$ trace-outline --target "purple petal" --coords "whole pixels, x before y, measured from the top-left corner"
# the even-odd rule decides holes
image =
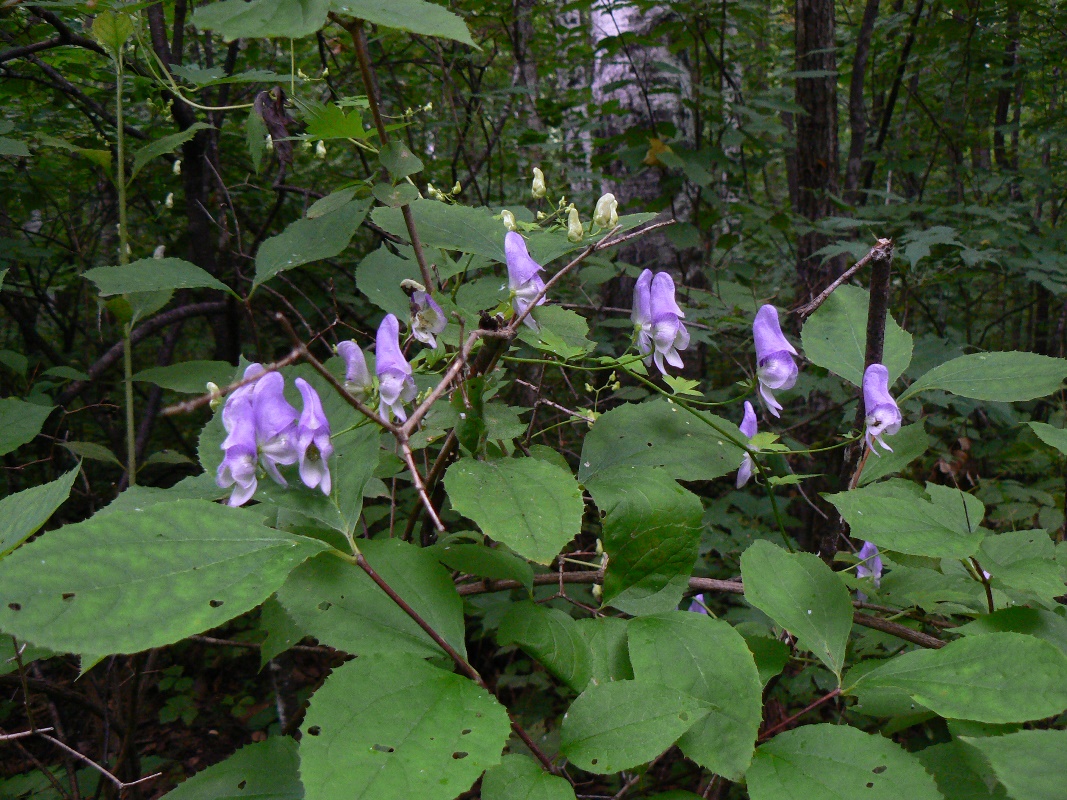
[[[688,611],[707,615],[709,613],[704,604],[705,596],[701,593],[694,596],[688,608]]]
[[[325,495],[330,493],[330,475],[327,461],[333,454],[329,422],[323,410],[320,397],[315,389],[301,378],[297,378],[295,383],[303,398],[303,407],[297,429],[297,447],[300,465],[299,470],[301,480],[310,488],[321,487]]]
[[[875,441],[891,453],[893,449],[884,443],[883,435],[893,435],[899,431],[902,423],[902,415],[895,401],[888,391],[889,373],[884,365],[875,363],[866,368],[863,379],[863,391],[866,416],[866,425],[865,438],[871,450],[877,454],[877,450],[874,446]]]
[[[739,427],[741,433],[750,439],[756,435],[757,431],[757,418],[751,402],[745,400],[744,407],[744,413],[743,420]]]
[[[860,562],[857,566],[857,578],[873,577],[876,588],[880,585],[880,581],[883,569],[882,561],[880,557],[878,548],[872,542],[864,542],[858,554]]]
[[[675,288],[673,280],[669,273],[661,272],[655,275],[652,281],[650,303],[652,319],[656,318],[663,314],[670,313],[684,319],[684,313],[677,303],[675,297]]]
[[[742,488],[750,479],[753,473],[754,466],[751,454],[745,453],[740,464],[736,478],[735,487],[738,489]]]
[[[757,375],[760,383],[772,390],[786,390],[791,388],[795,385],[799,371],[797,366],[791,355],[785,351],[777,351],[766,356],[758,362]]]
[[[796,356],[797,352],[784,336],[781,330],[777,309],[773,305],[765,304],[758,311],[753,322],[753,335],[757,359],[757,363],[760,363],[771,354],[781,351],[785,351]]]
[[[388,314],[381,322],[377,332],[376,343],[376,370],[380,380],[383,374],[389,372],[397,372],[407,375],[412,375],[412,368],[404,357],[399,344],[399,323],[394,315]]]
[[[345,380],[352,388],[365,391],[373,386],[373,380],[369,372],[363,352],[354,341],[349,340],[338,343],[337,352],[346,363],[346,375]]]
[[[650,325],[652,320],[651,305],[651,285],[653,278],[652,270],[645,269],[638,278],[634,288],[631,320],[635,325],[643,328]]]
[[[275,438],[283,431],[292,426],[298,416],[296,409],[284,398],[284,378],[279,372],[270,372],[257,380],[252,396],[252,400],[255,416],[257,440],[261,443]]]
[[[528,253],[526,243],[521,235],[513,231],[509,231],[505,236],[505,241],[504,245],[509,279],[509,288],[515,290],[535,277],[542,267],[536,263]]]
[[[418,340],[428,344],[432,347],[436,347],[435,335],[439,334],[444,331],[447,323],[443,310],[428,293],[421,291],[415,291],[411,297],[412,319],[412,333]]]

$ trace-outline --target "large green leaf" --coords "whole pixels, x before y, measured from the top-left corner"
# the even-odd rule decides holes
[[[598,507],[605,515],[602,532],[603,546],[609,558],[603,584],[603,602],[630,614],[659,613],[676,608],[686,588],[698,553],[703,507],[699,498],[683,488],[662,469],[633,466],[622,466],[600,472],[587,482],[587,487]]]
[[[211,128],[212,126],[203,122],[196,122],[180,132],[162,137],[140,148],[135,151],[133,164],[127,180],[132,183],[133,179],[148,162],[157,157],[172,152],[185,142],[193,138],[199,130]]]
[[[80,470],[80,465],[54,481],[33,487],[0,499],[0,557],[4,556],[41,528],[68,497],[74,482]]]
[[[228,383],[234,372],[233,365],[225,361],[195,360],[177,363],[162,367],[154,367],[143,370],[133,375],[133,380],[139,382],[148,382],[179,393],[202,394],[207,391],[206,386],[208,380],[222,386]]]
[[[634,678],[633,668],[630,662],[627,641],[628,621],[618,617],[602,616],[598,617],[584,617],[576,620],[578,630],[585,640],[590,652],[590,681],[595,684],[621,680],[630,680]]]
[[[243,38],[300,38],[314,34],[323,27],[331,4],[329,0],[251,0],[224,0],[218,3],[198,8],[193,14],[192,21],[195,26],[203,30],[214,30],[227,41]]]
[[[870,687],[893,687],[903,689],[920,704],[945,717],[994,723],[1023,722],[1055,715],[1067,708],[1067,656],[1050,643],[1032,636],[1006,632],[970,636],[954,641],[937,650],[912,651],[893,658],[860,678],[848,691]]]
[[[1029,601],[1035,599],[1053,608],[1058,607],[1055,598],[1067,593],[1062,569],[1056,560],[1055,547],[1046,530],[1011,531],[989,536],[981,543],[979,558],[983,569],[990,574],[993,588],[1022,592]]]
[[[580,489],[572,474],[558,465],[531,457],[485,461],[463,458],[449,467],[444,480],[450,501],[457,511],[475,521],[486,535],[505,544],[521,556],[537,563],[549,564],[580,531],[584,507]]]
[[[989,770],[980,763],[980,758],[958,739],[922,749],[914,754],[932,776],[945,800],[1006,800],[1007,796],[1002,786],[983,774]]]
[[[940,558],[963,559],[975,554],[984,536],[979,527],[985,508],[977,498],[956,489],[927,484],[928,500],[915,485],[891,481],[851,491],[826,495],[826,499],[835,505],[850,527],[852,536],[872,542],[882,548],[902,553]]]
[[[101,296],[195,288],[211,288],[232,293],[228,287],[201,268],[182,259],[169,257],[160,259],[150,258],[137,260],[127,265],[97,267],[86,271],[83,276],[95,284]]]
[[[923,422],[919,421],[911,425],[905,426],[888,439],[893,451],[884,453],[873,449],[864,466],[859,485],[864,486],[888,475],[898,472],[925,453],[932,442],[931,437],[926,433]]]
[[[762,685],[752,656],[743,637],[728,623],[684,610],[666,614],[634,619],[628,623],[629,654],[637,681],[673,688],[711,704],[715,709],[682,736],[678,743],[683,753],[700,765],[731,780],[739,780],[750,764],[762,715]]]
[[[256,257],[256,273],[253,286],[258,286],[278,273],[312,262],[337,256],[345,249],[366,215],[369,204],[368,200],[353,200],[331,212],[315,218],[303,218],[292,223],[281,233],[264,241],[259,247]]]
[[[560,750],[579,768],[598,774],[608,774],[632,768],[651,760],[667,749],[683,734],[701,720],[712,710],[710,705],[690,695],[672,688],[635,680],[625,680],[591,686],[574,701],[564,718],[561,730]]]
[[[1043,423],[1032,421],[1027,424],[1041,440],[1041,441],[1067,455],[1067,430]]]
[[[0,629],[63,653],[131,653],[167,644],[214,627],[258,605],[271,595],[294,567],[327,546],[321,542],[291,535],[262,526],[255,513],[195,499],[154,505],[144,510],[104,515],[58,529],[15,551],[0,563],[0,582],[4,587],[5,604],[0,609]]]
[[[755,757],[746,777],[751,800],[905,800],[943,800],[934,781],[915,757],[887,738],[844,725],[818,724],[801,727],[778,735],[757,749]]]
[[[302,800],[304,794],[299,775],[298,743],[289,736],[272,736],[264,741],[246,745],[231,756],[187,779],[166,795],[167,800],[225,800],[240,798],[259,800]]]
[[[988,737],[961,737],[962,741],[981,752],[991,765],[997,778],[1007,789],[1013,800],[1062,800],[1067,790],[1067,767],[1063,758],[1067,752],[1067,730],[1025,730],[1004,735]]]
[[[815,364],[825,368],[857,386],[861,386],[865,363],[867,327],[870,297],[868,291],[849,285],[842,285],[836,289],[805,323],[801,335],[805,357]],[[887,315],[882,363],[889,369],[890,385],[908,368],[912,354],[912,336],[901,328],[891,316]]]
[[[451,569],[477,576],[494,580],[515,580],[523,584],[532,592],[534,573],[529,563],[502,547],[491,548],[481,544],[444,542],[430,548],[435,556],[445,565]]]
[[[481,800],[575,800],[574,790],[565,779],[545,772],[537,762],[525,755],[514,754],[503,756],[501,764],[488,770],[483,779],[481,789]]]
[[[927,390],[938,389],[960,396],[978,400],[1011,402],[1029,400],[1050,395],[1058,389],[1067,375],[1067,360],[1026,352],[1013,351],[969,354],[951,360],[928,371],[898,398],[903,400]]]
[[[1052,643],[1067,655],[1067,619],[1051,611],[1024,607],[1013,607],[998,610],[992,614],[986,614],[967,624],[954,628],[952,632],[967,635],[976,635],[997,632],[1014,632],[1028,634]]]
[[[416,262],[395,254],[384,245],[364,257],[356,268],[355,277],[357,289],[379,308],[395,315],[400,319],[406,319],[410,312],[410,301],[401,287],[402,280],[422,281],[421,272]]]
[[[278,600],[297,624],[325,644],[359,656],[383,652],[402,652],[421,657],[442,656],[442,651],[422,629],[358,567],[326,554],[307,562],[295,571],[277,592]],[[447,572],[431,554],[411,544],[394,539],[379,541],[361,541],[361,549],[368,562],[395,591],[452,646],[465,653],[462,602]]]
[[[598,473],[613,467],[628,466],[662,467],[671,478],[686,480],[711,480],[734,471],[739,467],[745,451],[731,441],[746,441],[734,424],[713,415],[702,415],[716,427],[709,426],[676,404],[658,400],[650,403],[624,405],[602,414],[585,437],[578,475],[580,481],[586,483]]]
[[[497,633],[497,642],[501,645],[516,644],[523,650],[543,664],[548,671],[577,692],[581,692],[589,682],[591,671],[591,656],[589,648],[575,620],[563,611],[544,607],[525,600],[511,606],[501,621]]]
[[[4,455],[31,441],[41,430],[46,420],[53,410],[54,406],[45,406],[9,397],[0,399],[0,455]]]
[[[337,668],[313,697],[302,729],[301,754],[301,776],[309,798],[316,800],[449,800],[466,791],[485,769],[498,764],[511,727],[506,710],[491,695],[471,681],[407,654],[364,656]]]
[[[330,0],[330,7],[335,12],[363,19],[374,24],[406,31],[417,34],[454,40],[476,47],[470,36],[470,32],[462,18],[439,5],[421,0]]]
[[[758,540],[742,554],[741,565],[746,600],[769,616],[778,624],[797,637],[799,644],[811,651],[840,679],[846,646],[852,624],[853,611],[848,591],[841,579],[817,556],[806,553],[791,554],[765,540]]]

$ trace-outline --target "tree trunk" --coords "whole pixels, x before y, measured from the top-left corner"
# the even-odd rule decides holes
[[[859,196],[858,190],[868,125],[867,112],[864,99],[864,82],[874,25],[878,15],[879,0],[867,0],[860,28],[857,34],[855,54],[850,81],[849,112],[851,138],[845,176],[844,197],[847,203],[854,205],[858,202]]]

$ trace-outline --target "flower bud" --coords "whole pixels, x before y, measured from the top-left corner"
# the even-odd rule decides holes
[[[501,214],[501,218],[505,228],[509,231],[515,231],[517,228],[517,223],[514,215],[511,211],[504,209]]]
[[[605,193],[597,202],[593,217],[594,224],[601,228],[612,228],[617,224],[618,220],[617,207],[618,209],[618,202],[612,193]]]
[[[301,149],[305,151],[311,151],[312,147],[310,140],[304,139],[301,144]]]
[[[540,169],[535,167],[533,170],[533,179],[531,187],[531,194],[534,199],[540,199],[545,197],[547,190],[543,173]]]
[[[326,148],[323,140],[319,140],[315,147],[315,154],[316,158],[321,159],[325,159],[327,154]]]
[[[273,151],[274,147],[272,136],[270,134],[266,134],[265,139],[265,147],[267,151]]]
[[[181,159],[176,159],[173,164],[172,171],[174,175],[181,175]]]
[[[211,397],[209,404],[212,411],[217,411],[223,400],[221,392],[217,384],[210,381],[206,383],[206,387]]]
[[[328,66],[327,68],[324,68],[321,74],[321,77],[324,78],[328,77],[330,73]]]
[[[591,592],[592,596],[597,602],[601,602],[602,597],[603,593],[603,589],[601,585],[597,584],[593,584],[591,588]]]
[[[433,103],[431,102],[427,102],[423,107],[423,111],[428,113],[433,111]]]
[[[451,190],[452,194],[460,194],[462,191],[462,184],[457,180]]]
[[[584,238],[584,230],[577,211],[572,205],[568,213],[568,237],[569,241],[576,243],[580,241]]]
[[[165,245],[158,245],[153,252],[153,259],[162,260],[165,256]]]
[[[173,208],[174,202],[174,193],[170,191],[167,195],[164,202],[164,206],[169,209]]]

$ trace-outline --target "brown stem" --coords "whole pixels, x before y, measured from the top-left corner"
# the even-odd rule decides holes
[[[819,706],[840,695],[841,691],[840,686],[822,697],[816,700],[800,711],[784,720],[760,734],[757,741],[761,743],[771,738],[777,733],[793,723],[800,717]]]

